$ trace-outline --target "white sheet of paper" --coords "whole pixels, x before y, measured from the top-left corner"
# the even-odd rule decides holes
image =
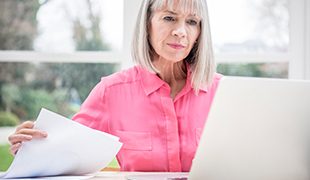
[[[42,109],[35,123],[35,129],[45,130],[48,134],[48,137],[43,139],[34,139],[28,142],[24,142],[15,157],[9,169],[0,178],[38,177],[43,176],[68,175],[82,175],[96,172],[105,167],[110,163],[120,149],[123,143],[118,142],[119,138],[109,134],[89,128],[53,112],[43,109]]]

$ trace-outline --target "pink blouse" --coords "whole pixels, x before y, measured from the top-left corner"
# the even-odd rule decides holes
[[[167,83],[160,79],[157,75],[137,66],[127,70],[102,78],[89,95],[81,107],[80,111],[73,117],[73,120],[92,128],[118,136],[123,145],[117,156],[118,161],[122,171],[159,171],[163,172],[167,171],[174,172],[189,171],[195,154],[202,130],[206,121],[212,100],[215,94],[221,75],[216,73],[212,86],[200,88],[198,96],[195,94],[190,82],[190,72],[185,86],[177,95],[174,100],[170,96],[170,88]]]

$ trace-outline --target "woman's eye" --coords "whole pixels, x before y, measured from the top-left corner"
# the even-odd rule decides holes
[[[165,16],[163,19],[167,21],[175,21],[175,18],[174,18],[170,16]]]
[[[187,23],[191,25],[197,25],[199,23],[195,20],[188,20]]]

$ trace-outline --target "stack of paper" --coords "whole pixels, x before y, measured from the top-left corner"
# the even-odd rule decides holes
[[[8,170],[4,174],[0,175],[0,178],[11,178],[53,176],[62,175],[82,175],[96,172],[105,167],[110,163],[120,149],[123,144],[119,142],[119,138],[106,133],[89,128],[71,120],[45,109],[42,109],[35,123],[35,129],[39,129],[48,132],[48,138],[38,139],[34,139],[28,142],[24,142],[16,155],[14,160]]]

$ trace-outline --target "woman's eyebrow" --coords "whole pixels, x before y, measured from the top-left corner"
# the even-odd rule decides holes
[[[178,13],[170,10],[166,10],[162,12],[167,13],[174,15],[178,15]],[[196,14],[195,12],[194,14],[190,14],[187,16],[194,18],[200,19]]]
[[[175,15],[177,15],[177,13],[173,11],[169,10],[166,10],[163,12]]]

